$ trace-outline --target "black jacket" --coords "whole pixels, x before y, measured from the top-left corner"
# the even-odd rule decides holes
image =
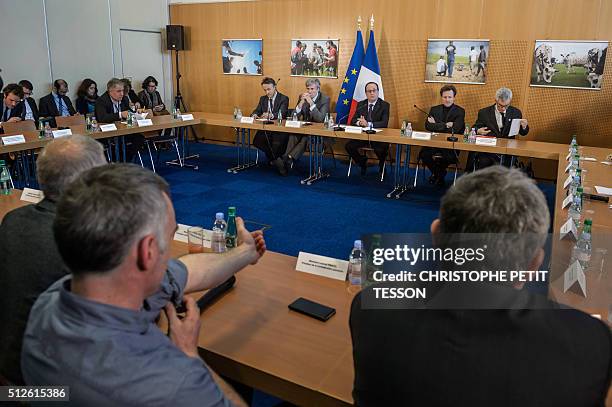
[[[76,110],[81,114],[85,115],[89,113],[88,108],[88,99],[84,97],[78,97],[75,101],[76,106]]]
[[[11,110],[12,111],[8,114],[8,118],[17,117],[21,118],[22,116],[22,109],[24,109],[24,107],[22,103],[18,103],[15,108]],[[2,121],[6,107],[2,101],[0,101],[0,121]],[[4,132],[3,127],[0,127],[0,134],[4,134]]]
[[[430,123],[426,118],[425,123],[425,128],[430,132],[462,134],[465,128],[465,110],[460,106],[453,104],[446,115],[444,114],[443,110],[444,106],[442,105],[433,106],[430,110],[429,115],[435,119],[436,123]],[[446,127],[446,122],[453,122],[452,130]]]
[[[28,97],[21,101],[22,109],[21,116],[20,116],[22,120],[25,120],[25,118],[27,111],[25,104],[26,102],[29,105],[32,111],[33,117],[34,122],[35,121],[36,125],[38,125],[39,112],[36,103],[34,99],[30,97]]]
[[[107,91],[96,100],[95,109],[95,116],[98,122],[105,123],[112,123],[121,120],[118,113],[114,113],[114,105]],[[120,104],[120,111],[125,111],[129,110],[129,100],[127,96],[124,96]]]
[[[376,102],[373,108],[372,113],[371,119],[372,120],[367,120],[372,122],[373,128],[384,128],[388,127],[390,104],[382,99],[379,98]],[[357,125],[357,122],[362,115],[367,119],[368,119],[368,100],[366,99],[359,102],[357,106],[355,114],[351,121],[351,125]]]
[[[503,131],[500,132],[495,115],[496,106],[493,105],[479,110],[476,121],[473,127],[477,130],[480,128],[487,127],[491,132],[487,135],[502,138],[507,138],[511,127],[512,119],[522,119],[522,112],[517,108],[510,106],[507,108],[505,116],[505,122],[503,127]],[[529,125],[524,130],[521,125],[519,128],[519,135],[527,135],[529,131]]]
[[[280,110],[284,118],[286,118],[288,109],[289,102],[289,98],[278,91],[274,100],[274,104],[272,109],[273,116],[276,120],[279,110]],[[258,105],[251,114],[251,116],[255,114],[259,116],[268,111],[268,97],[265,95],[260,98]]]
[[[41,117],[56,117],[60,115],[52,92],[39,100],[39,113]],[[70,115],[76,114],[76,110],[74,108],[70,99],[66,96],[62,96],[62,101],[66,106]],[[52,127],[56,127],[56,123],[54,119],[50,122]]]

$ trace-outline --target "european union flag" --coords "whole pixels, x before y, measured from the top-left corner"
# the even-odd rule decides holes
[[[363,61],[364,57],[364,45],[361,30],[358,30],[355,46],[353,53],[348,66],[346,74],[343,80],[336,106],[336,122],[340,124],[346,124],[353,99],[353,95]]]

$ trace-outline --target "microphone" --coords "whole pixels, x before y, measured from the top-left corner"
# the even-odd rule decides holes
[[[336,125],[337,126],[333,127],[333,131],[345,131],[345,129],[344,128],[339,126],[341,120],[343,120],[349,116],[350,115],[350,111],[349,113],[342,117],[338,120],[336,121]]]
[[[420,108],[415,104],[413,106],[418,110],[420,111],[429,117],[430,115],[429,113],[424,111],[424,110]]]
[[[454,126],[452,126],[451,129],[451,136],[447,137],[447,141],[453,142],[457,142],[458,140],[459,139],[455,136],[454,135]]]

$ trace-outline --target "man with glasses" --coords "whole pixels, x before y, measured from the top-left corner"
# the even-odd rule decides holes
[[[21,120],[21,109],[23,108],[20,102],[23,97],[23,90],[19,85],[12,83],[14,84],[8,84],[3,90],[3,100],[0,112],[0,134],[3,134],[3,123],[8,122],[16,122]]]
[[[32,83],[28,80],[21,80],[19,83],[23,90],[24,96],[22,102],[23,107],[21,117],[22,120],[33,120],[37,124],[39,116],[39,112],[35,101],[32,96],[33,92],[33,87]]]
[[[513,119],[520,119],[519,135],[526,136],[529,131],[528,121],[522,117],[521,111],[517,108],[511,106],[512,96],[512,90],[503,87],[497,90],[495,98],[495,104],[486,108],[480,109],[474,126],[478,135],[482,135],[500,138],[510,138],[509,133]],[[500,156],[493,153],[479,153],[476,155],[471,153],[468,162],[468,168],[473,168],[475,158],[477,169],[500,163]]]

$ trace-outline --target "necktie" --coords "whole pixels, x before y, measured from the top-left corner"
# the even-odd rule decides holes
[[[10,109],[5,107],[4,113],[3,114],[2,121],[5,122],[8,120],[10,113]]]
[[[59,115],[61,116],[65,115],[63,114],[64,106],[63,101],[61,96],[58,96],[58,105]]]
[[[372,122],[372,118],[373,104],[369,104],[368,111],[368,113],[367,118],[368,122]]]
[[[114,113],[119,113],[119,105],[117,103],[113,102],[114,109]]]
[[[505,112],[500,112],[501,116],[501,120],[502,126],[501,125],[502,129],[505,125]]]

